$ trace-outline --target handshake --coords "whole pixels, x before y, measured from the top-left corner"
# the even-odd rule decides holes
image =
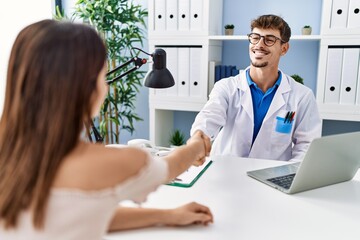
[[[197,159],[193,163],[193,165],[198,166],[202,165],[205,161],[207,156],[209,156],[211,148],[211,143],[210,138],[205,135],[202,131],[199,130],[194,133],[192,137],[189,138],[185,147],[188,147],[196,149],[195,154]],[[157,156],[161,157],[166,156],[172,152],[176,148],[170,148],[166,147],[156,146],[149,140],[145,139],[134,139],[128,141],[127,145],[115,144],[106,145],[109,147],[116,147],[116,148],[129,146],[133,146],[141,148],[149,152],[153,156]]]

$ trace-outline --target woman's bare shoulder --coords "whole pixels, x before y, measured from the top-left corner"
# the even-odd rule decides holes
[[[98,190],[114,186],[139,173],[139,172],[146,164],[148,156],[147,153],[140,149],[127,147],[121,148],[109,148],[102,145],[94,144],[84,143],[79,146],[67,156],[59,170],[53,186],[61,188],[79,188],[85,190]]]

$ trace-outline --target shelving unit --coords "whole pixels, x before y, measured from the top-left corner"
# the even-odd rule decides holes
[[[185,0],[191,8],[191,3],[196,3],[201,17],[201,25],[197,26],[197,30],[191,27],[191,21],[186,29],[166,29],[166,24],[162,25],[163,29],[156,29],[156,21],[159,11],[154,11],[156,3],[164,5],[163,11],[165,16],[167,2],[181,2],[177,0],[149,0],[149,47],[151,51],[157,47],[166,48],[168,52],[169,70],[177,76],[181,71],[170,60],[173,54],[181,48],[191,48],[195,47],[201,49],[200,58],[197,58],[199,70],[197,82],[199,89],[196,95],[178,95],[184,78],[175,77],[176,81],[175,88],[164,90],[151,90],[149,98],[150,132],[150,140],[157,145],[167,146],[170,133],[173,129],[174,111],[184,111],[199,112],[206,102],[210,91],[213,86],[209,61],[222,62],[222,46],[224,41],[247,41],[247,35],[238,35],[228,36],[222,35],[222,0]],[[323,0],[320,35],[295,35],[291,36],[291,41],[319,42],[320,46],[319,53],[319,60],[317,69],[316,94],[320,112],[323,119],[339,120],[360,121],[360,66],[358,68],[356,84],[351,89],[356,92],[354,102],[345,104],[340,101],[335,103],[328,103],[325,99],[325,92],[328,87],[326,71],[330,68],[327,63],[329,48],[339,47],[343,49],[348,48],[360,48],[360,20],[359,16],[360,0]],[[342,27],[333,23],[341,14],[337,14],[342,7],[342,14],[346,13],[346,20],[341,20]],[[177,13],[180,17],[183,7],[178,6]],[[191,87],[194,81],[190,79],[185,85]],[[191,16],[194,17],[194,12],[189,11]],[[351,23],[349,28],[349,18]]]
[[[321,30],[322,34],[319,57],[317,92],[317,99],[321,115],[323,119],[337,120],[360,121],[360,69],[359,65],[360,45],[360,0],[329,0],[323,2],[323,13]]]

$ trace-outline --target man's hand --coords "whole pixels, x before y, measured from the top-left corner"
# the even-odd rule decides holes
[[[211,149],[211,142],[209,137],[205,135],[202,131],[198,130],[193,135],[187,142],[188,145],[197,141],[202,141],[202,142],[204,149],[203,154],[200,155],[193,163],[194,166],[201,166],[205,161],[207,156],[209,156]]]

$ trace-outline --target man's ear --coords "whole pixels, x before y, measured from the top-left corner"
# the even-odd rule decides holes
[[[285,55],[287,52],[289,48],[289,44],[287,41],[285,44],[284,42],[281,46],[281,56]]]

